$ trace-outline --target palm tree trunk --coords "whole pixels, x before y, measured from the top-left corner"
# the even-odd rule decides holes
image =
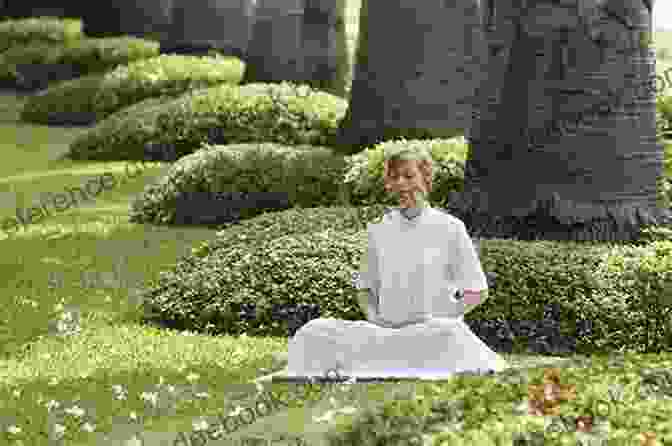
[[[612,2],[608,0],[599,8],[581,13],[555,5],[532,6],[525,11],[518,5],[497,17],[517,17],[517,38],[508,40],[510,74],[503,81],[494,76],[481,91],[485,96],[478,99],[480,116],[470,135],[470,156],[466,165],[464,194],[454,196],[447,207],[481,237],[616,242],[636,240],[643,226],[672,223],[670,211],[660,205],[661,192],[658,186],[663,172],[663,147],[656,141],[655,120],[655,92],[643,87],[655,73],[655,54],[652,48],[628,47],[623,35],[634,33],[621,24],[630,22],[651,33],[651,11],[639,0],[632,0],[620,12],[624,17],[615,17]],[[525,57],[536,59],[536,64],[526,65],[519,57],[519,49],[535,47],[540,51]],[[495,57],[490,62],[490,71],[501,70],[502,61]],[[596,42],[588,31],[602,32],[601,40]],[[521,90],[521,83],[527,83],[526,95]],[[491,100],[498,92],[501,101]],[[543,22],[549,16],[556,20]],[[557,63],[562,52],[562,64]]]
[[[304,13],[302,25],[302,55],[304,59],[303,66],[303,82],[316,89],[322,90],[346,99],[346,80],[350,67],[345,24],[346,12],[346,0],[305,0]]]
[[[447,138],[462,134],[469,128],[473,109],[472,102],[487,55],[482,28],[482,16],[477,0],[425,0],[421,2],[406,0],[362,0],[356,62],[349,109],[339,127],[338,150],[350,155],[381,141],[399,137],[412,138]]]

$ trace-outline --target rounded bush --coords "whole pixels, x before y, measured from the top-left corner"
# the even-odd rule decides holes
[[[254,142],[274,142],[290,145],[305,145],[330,146],[337,129],[338,122],[345,113],[347,102],[341,98],[301,85],[282,83],[278,84],[249,84],[240,86],[224,84],[218,86],[192,91],[163,106],[155,121],[142,126],[124,123],[120,126],[118,116],[112,115],[75,140],[70,147],[69,157],[73,159],[108,160],[145,160],[149,145],[155,145],[175,153],[179,157],[192,153],[204,144],[228,144]],[[134,130],[120,132],[121,127]]]
[[[201,222],[208,217],[215,223],[229,222],[233,211],[237,218],[248,218],[261,214],[266,210],[291,207],[315,207],[332,205],[342,199],[347,200],[342,194],[342,180],[345,168],[345,159],[330,148],[313,146],[287,146],[271,143],[257,143],[220,146],[205,146],[200,150],[177,161],[168,173],[156,183],[148,186],[132,205],[130,220],[137,223],[172,224],[185,224],[181,207],[190,206],[186,211],[191,222]],[[268,198],[268,204],[257,207],[253,200],[257,197]],[[223,198],[218,202],[208,198],[216,194]],[[249,207],[239,208],[243,200],[248,200]],[[229,200],[238,199],[237,203]],[[233,196],[225,195],[234,192]]]
[[[83,27],[83,22],[79,19],[62,19],[50,17],[40,17],[38,18],[30,18],[0,21],[0,51],[4,51],[15,46],[37,41],[56,43],[62,43],[84,38]]]
[[[352,156],[347,158],[349,167],[345,175],[344,182],[350,186],[352,204],[367,205],[375,203],[394,204],[391,197],[385,193],[383,180],[384,166],[384,151],[395,146],[401,146],[413,148],[426,148],[431,154],[434,162],[433,177],[433,187],[428,199],[435,206],[443,207],[451,191],[461,191],[464,180],[464,169],[468,151],[468,146],[463,137],[448,139],[417,139],[407,140],[403,138],[380,143]]]
[[[0,80],[5,84],[13,84],[19,86],[29,83],[35,84],[44,79],[48,81],[69,79],[92,73],[101,73],[123,64],[127,64],[136,60],[159,56],[159,43],[133,37],[112,37],[110,38],[87,38],[69,41],[63,43],[35,42],[14,46],[0,54]],[[61,76],[55,76],[51,72],[65,71]],[[46,83],[41,81],[39,87]],[[28,77],[37,79],[24,79]]]
[[[123,108],[148,98],[166,95],[176,97],[190,90],[208,87],[223,83],[238,83],[242,76],[243,64],[239,59],[233,58],[185,56],[175,55],[162,55],[157,57],[136,61],[126,65],[121,65],[107,73],[90,75],[85,77],[63,82],[29,98],[21,112],[21,120],[42,124],[88,124],[102,119]]]
[[[286,336],[292,322],[280,317],[282,311],[297,313],[293,309],[318,305],[322,316],[330,314],[351,319],[363,317],[356,299],[356,292],[351,286],[351,272],[356,266],[366,243],[366,223],[382,216],[385,207],[380,205],[364,208],[345,207],[341,208],[294,209],[261,215],[219,232],[216,239],[203,243],[192,251],[193,258],[184,261],[178,272],[162,273],[161,284],[147,291],[143,299],[147,320],[157,320],[176,327],[198,327],[203,330],[252,335]],[[240,316],[241,306],[251,302],[255,302],[255,319]]]
[[[281,317],[282,312],[302,315],[302,308],[318,307],[320,316],[356,321],[363,318],[351,280],[367,244],[367,224],[378,220],[385,210],[383,205],[366,207],[346,207],[295,209],[261,215],[218,232],[216,238],[201,244],[143,293],[145,320],[159,320],[176,328],[220,334],[264,336],[288,336],[292,322]],[[560,322],[557,328],[560,334],[576,340],[576,353],[612,351],[619,348],[640,349],[645,343],[654,348],[667,342],[660,331],[646,331],[645,322],[655,320],[672,302],[661,302],[659,307],[649,306],[648,300],[669,292],[670,266],[672,259],[672,242],[656,242],[641,248],[623,248],[599,245],[542,241],[482,240],[480,244],[483,268],[498,275],[489,300],[469,315],[468,321],[504,319],[511,321],[543,320],[551,306]],[[255,308],[240,316],[242,306],[254,302]],[[516,336],[525,336],[527,326],[516,327]],[[590,330],[583,329],[577,321],[588,322]],[[647,298],[631,298],[640,294]],[[314,311],[308,317],[318,317]]]

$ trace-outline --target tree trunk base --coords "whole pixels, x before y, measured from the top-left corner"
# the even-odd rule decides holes
[[[446,204],[446,210],[463,221],[469,230],[471,238],[498,238],[530,241],[539,240],[559,241],[631,243],[640,240],[642,230],[649,226],[655,225],[672,229],[672,213],[671,209],[650,208],[634,205],[611,205],[595,204],[594,208],[603,210],[607,216],[582,218],[578,216],[568,220],[565,216],[560,217],[551,200],[537,200],[536,204],[528,214],[520,216],[510,215],[493,215],[473,200],[473,195],[454,193],[452,197]]]

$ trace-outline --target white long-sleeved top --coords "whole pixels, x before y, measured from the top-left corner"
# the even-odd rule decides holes
[[[476,250],[463,222],[456,217],[434,208],[428,207],[423,209],[420,215],[411,219],[405,217],[397,208],[384,215],[380,222],[368,224],[368,246],[362,259],[361,273],[358,282],[358,288],[369,288],[379,297],[378,308],[374,308],[374,314],[369,315],[369,321],[385,325],[394,325],[440,317],[460,317],[464,312],[464,303],[453,298],[458,288],[479,291],[487,289],[487,280],[480,263]]]

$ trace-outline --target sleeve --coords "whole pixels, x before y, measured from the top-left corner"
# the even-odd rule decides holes
[[[455,285],[459,290],[470,289],[468,290],[480,291],[488,289],[487,278],[483,270],[476,250],[463,222],[459,221],[455,234],[453,250],[452,273]]]
[[[378,309],[378,297],[380,289],[380,276],[379,265],[374,238],[371,229],[368,230],[368,242],[367,247],[362,256],[360,264],[360,273],[353,273],[353,286],[359,290],[363,290],[368,289],[370,298],[367,306]]]

